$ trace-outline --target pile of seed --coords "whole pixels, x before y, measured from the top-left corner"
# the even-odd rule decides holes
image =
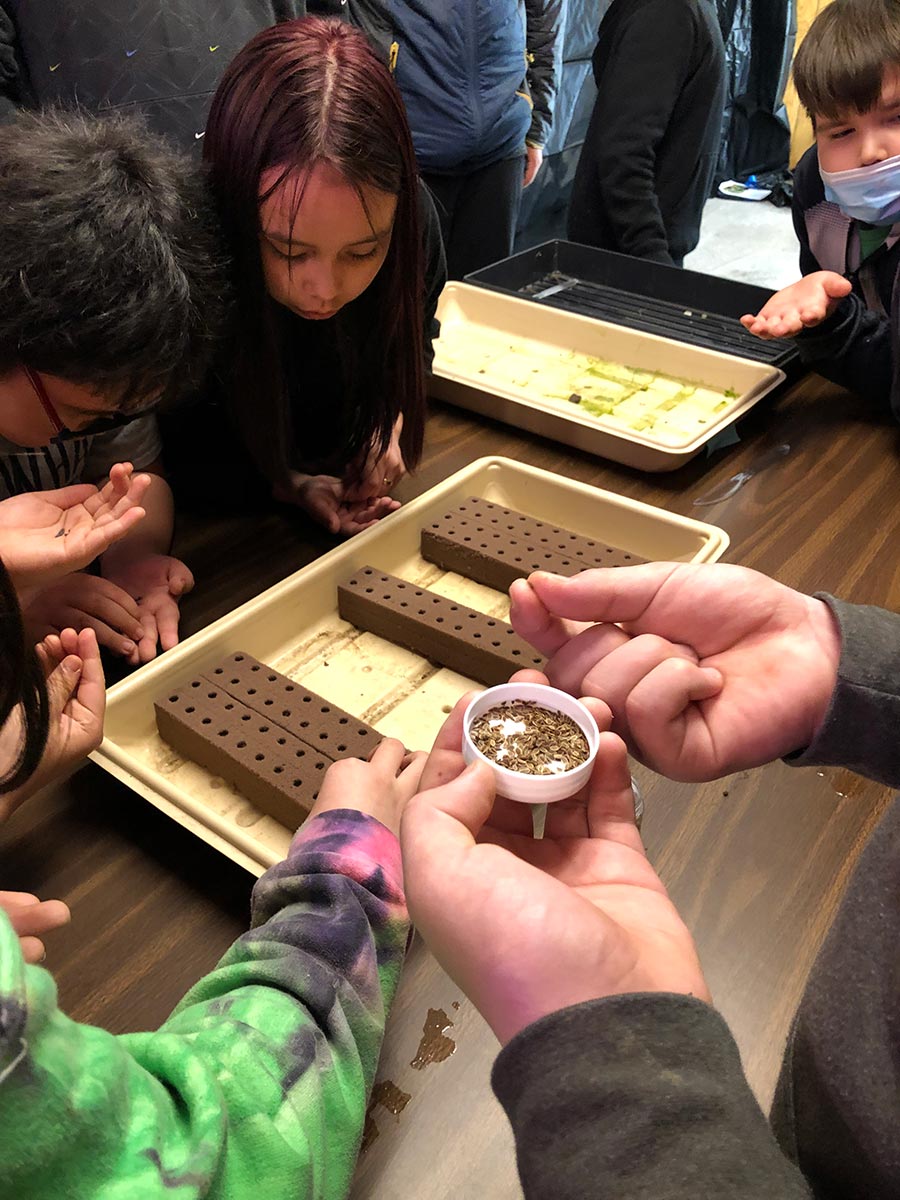
[[[511,701],[491,708],[474,721],[470,728],[470,738],[478,750],[488,758],[509,770],[535,775],[559,774],[573,769],[589,759],[589,747],[586,737],[576,722],[565,714],[542,707],[534,701]]]

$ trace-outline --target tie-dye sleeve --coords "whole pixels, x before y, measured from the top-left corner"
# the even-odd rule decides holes
[[[24,965],[13,929],[3,917],[0,926],[0,1195],[32,1200],[102,1196],[182,1199],[290,1196],[300,1200],[336,1200],[348,1191],[389,1008],[404,956],[408,927],[397,838],[378,822],[353,810],[338,810],[313,819],[296,836],[287,859],[260,878],[253,892],[253,926],[190,992],[159,1031],[118,1036],[70,1021],[57,1009],[54,980],[45,970]]]

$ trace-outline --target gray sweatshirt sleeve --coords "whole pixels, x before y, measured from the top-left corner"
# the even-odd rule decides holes
[[[519,1171],[527,1200],[581,1200],[589,1196],[615,1196],[617,1200],[792,1200],[798,1198],[896,1194],[896,940],[897,848],[900,844],[900,807],[895,805],[865,854],[811,980],[788,1049],[774,1116],[781,1143],[810,1170],[804,1174],[780,1150],[744,1078],[736,1045],[722,1018],[711,1007],[689,998],[670,995],[628,995],[593,1001],[554,1013],[522,1031],[499,1055],[491,1080],[515,1133]],[[843,765],[887,784],[900,784],[900,615],[823,596],[841,627],[842,647],[837,683],[825,719],[811,746],[790,760],[795,765]]]
[[[850,604],[820,593],[817,597],[829,605],[839,625],[842,642],[837,684],[824,720],[811,745],[802,752],[787,759],[794,766],[840,765],[889,786],[900,786],[900,616],[875,607]]]
[[[712,1007],[686,996],[644,994],[601,999],[565,1009],[527,1027],[502,1050],[493,1069],[492,1084],[514,1130],[519,1172],[526,1200],[583,1200],[587,1197],[614,1197],[619,1200],[808,1200],[812,1193],[796,1167],[780,1151],[744,1077],[737,1048],[725,1022]]]

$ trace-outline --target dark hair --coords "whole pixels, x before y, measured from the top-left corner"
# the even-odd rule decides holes
[[[816,16],[796,55],[793,67],[793,79],[800,100],[813,122],[818,116],[837,121],[847,112],[867,112],[877,105],[881,94],[885,69],[890,66],[900,69],[900,0],[832,0],[830,4]]]
[[[8,572],[0,561],[0,686],[0,726],[4,725],[18,706],[21,720],[21,733],[17,754],[12,763],[0,765],[0,796],[23,786],[35,771],[46,747],[49,725],[49,706],[45,678],[34,648],[27,639],[17,596]]]
[[[370,445],[385,449],[398,414],[404,415],[401,446],[406,464],[414,468],[422,453],[425,406],[423,260],[416,161],[402,100],[388,69],[362,33],[339,20],[309,17],[276,24],[255,36],[229,65],[213,100],[203,146],[236,271],[239,330],[227,386],[232,413],[258,466],[271,481],[282,481],[288,469],[293,430],[284,350],[285,316],[267,294],[259,246],[260,177],[270,168],[282,168],[274,188],[292,175],[297,181],[295,215],[309,171],[320,163],[331,166],[355,188],[365,209],[362,187],[371,186],[398,198],[390,247],[382,267],[367,290],[367,328],[340,338],[347,425],[341,432],[340,460],[352,466]],[[302,318],[288,319],[292,327],[304,324]],[[341,335],[343,313],[334,318]]]
[[[207,371],[228,307],[228,283],[224,251],[202,169],[130,117],[97,118],[75,111],[23,113],[0,131],[0,372],[9,373],[19,363],[91,388],[126,412],[157,398],[170,403],[193,390]]]

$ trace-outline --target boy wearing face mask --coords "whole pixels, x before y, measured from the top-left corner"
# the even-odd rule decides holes
[[[744,326],[761,339],[795,337],[802,361],[827,378],[878,403],[889,403],[894,416],[900,420],[900,379],[895,379],[894,363],[899,360],[891,316],[900,264],[900,0],[834,0],[814,21],[796,57],[793,72],[797,92],[813,123],[817,143],[800,160],[794,175],[793,220],[800,243],[801,280],[774,294],[758,314],[742,317]]]

